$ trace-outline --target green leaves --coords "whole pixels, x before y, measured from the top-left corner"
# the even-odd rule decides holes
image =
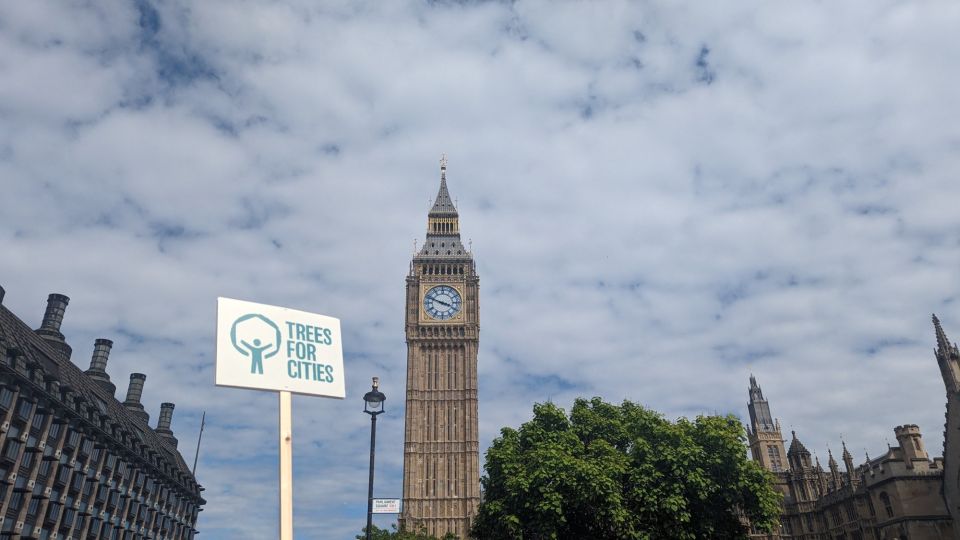
[[[741,515],[762,529],[774,526],[779,512],[779,497],[765,471],[746,458],[745,430],[735,417],[701,417],[670,422],[656,412],[627,401],[618,406],[597,399],[577,399],[568,418],[563,410],[551,403],[534,405],[534,418],[516,430],[505,427],[487,452],[484,498],[472,532],[480,540],[596,539],[625,540],[747,538]]]
[[[459,540],[451,532],[440,539],[422,532],[413,532],[396,530],[398,529],[394,524],[392,530],[382,529],[374,525],[371,527],[371,540]],[[355,536],[356,540],[365,540],[366,527],[364,527],[361,534]]]

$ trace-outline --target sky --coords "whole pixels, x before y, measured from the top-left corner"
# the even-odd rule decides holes
[[[163,400],[177,403],[172,425],[188,463],[192,461],[203,411],[207,419],[197,472],[208,502],[197,524],[204,540],[274,538],[277,528],[277,397],[270,393],[213,386],[215,298],[225,296],[337,316],[344,330],[346,400],[294,397],[295,523],[297,539],[351,539],[364,526],[370,425],[361,403],[374,375],[388,399],[378,423],[376,497],[401,497],[404,372],[404,286],[415,241],[423,242],[430,200],[438,192],[440,155],[448,155],[448,184],[477,262],[481,291],[479,378],[481,452],[503,428],[529,420],[534,403],[550,400],[567,409],[578,396],[637,401],[672,418],[719,413],[746,416],[748,377],[754,373],[789,439],[790,429],[821,458],[845,441],[859,462],[896,444],[893,426],[918,423],[931,454],[941,455],[945,396],[933,350],[932,312],[953,341],[960,335],[960,105],[959,4],[947,1],[481,2],[39,0],[0,3],[0,283],[7,291],[3,304],[36,327],[51,291],[71,297],[62,329],[84,369],[97,337],[115,340],[108,371],[123,393],[130,372],[147,373],[143,402],[155,420]]]

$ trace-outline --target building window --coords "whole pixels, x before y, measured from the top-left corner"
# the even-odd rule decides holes
[[[34,496],[28,506],[28,519],[36,520],[38,510],[40,501],[40,500]]]
[[[18,511],[21,507],[23,500],[23,493],[20,491],[14,491],[9,500],[8,505],[8,512],[12,511],[14,512]]]
[[[16,461],[19,454],[21,444],[17,439],[8,438],[5,449],[4,448],[3,456],[9,460]]]
[[[771,468],[771,470],[775,472],[779,472],[783,470],[782,463],[782,459],[779,450],[776,446],[768,446],[767,449],[768,456]]]
[[[845,504],[845,510],[849,521],[854,521],[857,517],[855,507],[851,501],[847,501]]]
[[[45,420],[45,415],[39,412],[34,415],[32,423],[33,427],[37,429],[41,429],[43,425],[43,421]]]
[[[75,430],[71,430],[66,446],[70,448],[74,448],[78,445],[81,436],[79,432]]]
[[[21,419],[25,421],[30,415],[33,409],[33,403],[25,399],[21,399],[17,411],[17,416]]]
[[[831,509],[831,516],[835,526],[837,526],[842,524],[841,516],[839,510],[838,506],[833,506]]]
[[[12,391],[6,388],[0,388],[0,408],[8,411],[12,404],[14,395]]]
[[[881,492],[879,496],[880,500],[884,507],[887,517],[890,518],[894,516],[893,510],[889,496],[885,492]]]
[[[48,432],[48,440],[56,440],[60,433],[62,428],[61,424],[60,424],[55,421],[50,425]]]

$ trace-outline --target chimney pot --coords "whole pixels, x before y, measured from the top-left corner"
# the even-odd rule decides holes
[[[93,372],[106,374],[106,368],[113,342],[108,339],[102,338],[95,340],[95,346],[88,372],[89,373]]]
[[[112,396],[116,391],[116,387],[110,380],[109,374],[106,371],[106,367],[113,342],[108,339],[100,338],[95,341],[95,345],[89,369],[86,371],[87,375],[93,379],[106,391]]]
[[[157,426],[155,432],[176,447],[178,442],[171,429],[172,417],[175,406],[173,403],[166,402],[161,404],[161,410]]]
[[[62,294],[53,293],[48,296],[47,305],[40,328],[35,332],[45,338],[54,348],[68,359],[72,352],[72,348],[65,342],[64,337],[60,330],[66,308],[69,302],[69,297]]]
[[[69,302],[69,297],[61,294],[53,293],[48,296],[47,305],[41,326],[41,330],[44,330],[53,334],[59,334],[60,328],[62,323],[65,310]]]
[[[131,373],[130,380],[127,393],[126,398],[123,404],[125,408],[135,416],[140,419],[146,424],[149,420],[149,414],[145,411],[141,401],[142,394],[145,381],[147,375],[140,373]]]

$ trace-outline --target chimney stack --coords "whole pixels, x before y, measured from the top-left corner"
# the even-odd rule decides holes
[[[116,386],[110,381],[110,377],[106,372],[106,367],[113,342],[108,339],[100,338],[95,341],[95,346],[89,369],[86,371],[87,375],[93,379],[105,390],[112,396],[116,393]]]
[[[52,347],[69,359],[72,353],[72,348],[65,342],[64,337],[60,330],[66,308],[69,302],[69,297],[55,293],[48,296],[47,305],[41,326],[36,332],[47,340]]]
[[[141,401],[142,393],[146,375],[139,373],[132,373],[130,376],[130,381],[127,393],[126,398],[123,404],[126,409],[135,417],[141,420],[144,424],[148,424],[149,420],[149,414],[145,411]]]
[[[174,437],[171,429],[172,417],[175,406],[173,403],[166,402],[161,404],[161,410],[157,426],[155,432],[169,442],[176,448],[178,443],[177,439]]]

